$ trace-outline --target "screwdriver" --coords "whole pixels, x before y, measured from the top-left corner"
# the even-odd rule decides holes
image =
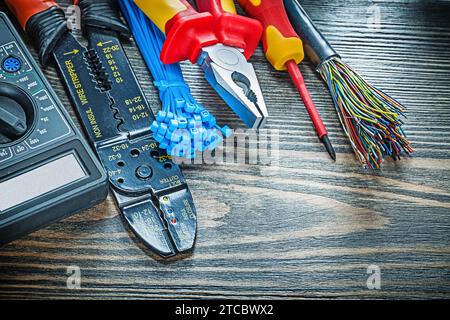
[[[266,57],[275,69],[280,71],[287,70],[301,97],[308,113],[312,121],[318,136],[332,159],[336,161],[336,154],[328,135],[328,132],[318,111],[307,88],[302,74],[298,65],[304,58],[303,44],[301,40],[294,30],[289,20],[282,0],[238,0],[239,3],[249,16],[259,20],[264,26],[263,44]]]

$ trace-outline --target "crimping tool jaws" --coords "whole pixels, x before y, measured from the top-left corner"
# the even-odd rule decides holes
[[[158,146],[157,142],[148,135],[134,140],[121,141],[98,148],[98,153],[108,173],[116,201],[130,227],[147,246],[160,255],[166,257],[190,250],[194,245],[196,230],[196,215],[192,197],[179,167],[173,163],[170,159]]]

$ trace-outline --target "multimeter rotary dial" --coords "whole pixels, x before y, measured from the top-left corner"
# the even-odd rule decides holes
[[[33,100],[29,97],[27,93],[18,87],[4,82],[0,82],[0,145],[9,144],[21,140],[31,131],[35,118],[35,114],[36,114]]]

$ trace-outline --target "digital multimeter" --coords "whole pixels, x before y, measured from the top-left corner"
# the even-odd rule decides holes
[[[0,11],[0,245],[9,242],[58,219],[88,208],[105,199],[108,191],[106,174],[90,148],[81,135],[23,43],[6,15]]]

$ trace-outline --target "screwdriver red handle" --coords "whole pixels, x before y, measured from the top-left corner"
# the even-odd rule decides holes
[[[302,42],[294,30],[291,25],[284,7],[283,0],[238,0],[239,3],[250,17],[257,19],[262,23],[264,28],[263,41],[265,53],[268,60],[277,70],[286,70],[286,63],[292,59],[298,64],[304,59],[304,55]]]

